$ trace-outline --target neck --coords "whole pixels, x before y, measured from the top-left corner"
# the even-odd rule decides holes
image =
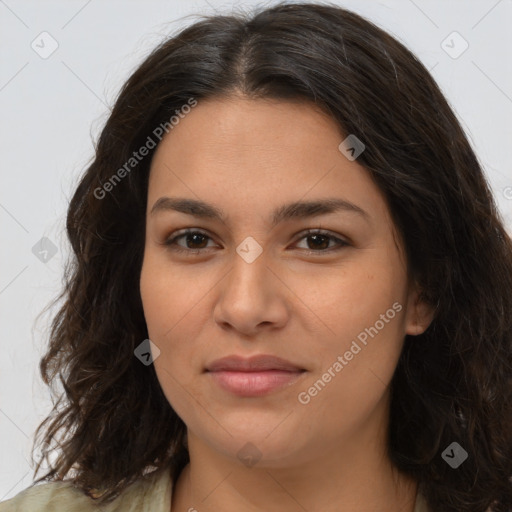
[[[237,460],[220,455],[194,436],[189,434],[190,463],[184,468],[174,486],[171,512],[240,512],[259,512],[263,510],[278,510],[282,512],[306,511],[311,512],[359,512],[363,510],[378,510],[382,512],[413,512],[417,493],[417,482],[395,469],[385,454],[373,449],[375,441],[366,445],[353,442],[330,448],[327,453],[318,453],[305,462],[285,467],[259,463],[252,467],[246,467]]]

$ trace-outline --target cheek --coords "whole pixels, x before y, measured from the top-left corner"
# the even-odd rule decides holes
[[[149,338],[160,350],[160,354],[154,361],[155,371],[162,390],[168,401],[175,411],[181,417],[187,417],[191,406],[186,397],[192,392],[194,383],[191,379],[191,369],[196,364],[192,361],[194,356],[198,351],[194,349],[194,343],[183,343],[183,340],[192,340],[194,335],[190,331],[190,327],[194,325],[193,315],[194,311],[193,304],[198,302],[187,283],[183,275],[178,272],[170,272],[168,265],[148,250],[145,257],[141,272],[140,289]],[[188,328],[190,332],[184,332]]]
[[[165,255],[157,254],[149,249],[145,256],[141,272],[140,289],[144,312],[149,334],[160,341],[171,340],[175,337],[175,331],[181,329],[186,325],[193,327],[191,319],[198,311],[198,306],[211,287],[207,280],[209,276],[202,276],[200,271],[188,267],[178,268],[174,267],[166,260]]]
[[[374,324],[396,301],[403,305],[405,298],[405,276],[400,267],[389,260],[384,260],[378,251],[369,251],[352,258],[348,258],[336,266],[321,266],[301,272],[297,271],[287,277],[288,283],[298,298],[297,303],[306,305],[317,318],[328,340],[332,341],[337,348],[342,348],[339,342],[346,342]],[[388,330],[391,323],[385,325]],[[392,311],[393,318],[396,311]],[[400,323],[393,320],[394,324]]]
[[[150,250],[146,253],[141,272],[140,289],[149,338],[160,348],[160,355],[155,361],[155,366],[163,383],[170,387],[173,381],[169,374],[177,379],[176,385],[187,384],[202,367],[202,357],[205,347],[200,345],[208,342],[201,334],[209,313],[202,305],[206,303],[208,294],[215,282],[210,271],[208,275],[191,265],[181,268],[171,265],[165,255],[159,252]]]
[[[319,278],[318,274],[315,281],[322,291],[302,297],[305,303],[309,300],[315,305],[311,307],[330,330],[324,329],[327,334],[317,346],[314,356],[320,363],[303,388],[302,403],[307,402],[321,415],[329,414],[334,424],[344,424],[348,427],[352,420],[347,417],[347,410],[354,419],[366,417],[381,399],[391,379],[400,355],[404,337],[405,287],[406,278],[399,265],[367,253],[369,258],[362,258],[342,271],[331,271],[328,278]],[[303,293],[310,287],[306,286]]]

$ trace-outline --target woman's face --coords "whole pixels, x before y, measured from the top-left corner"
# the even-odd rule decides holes
[[[162,140],[152,160],[149,183],[145,250],[140,282],[143,305],[150,339],[161,350],[154,363],[158,379],[170,404],[188,427],[188,433],[208,450],[241,460],[250,457],[269,467],[303,462],[339,447],[385,438],[390,382],[400,354],[405,334],[421,334],[431,319],[417,299],[418,292],[408,283],[404,258],[385,200],[365,169],[338,148],[343,139],[334,121],[307,103],[236,98],[200,100]],[[339,200],[338,208],[295,206],[291,203],[320,203]],[[281,365],[271,360],[247,362],[248,358],[261,355],[282,358],[289,364]],[[190,209],[176,207],[177,198],[209,205]],[[229,356],[239,357],[231,365],[213,362]],[[171,245],[164,245],[187,229],[200,232],[178,237]],[[323,230],[321,235],[307,234],[307,230]]]

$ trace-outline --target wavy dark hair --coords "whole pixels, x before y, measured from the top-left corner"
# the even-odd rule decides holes
[[[409,278],[420,285],[423,299],[436,310],[433,322],[421,336],[407,336],[391,385],[389,456],[396,467],[416,479],[431,508],[439,512],[510,512],[512,506],[512,246],[481,166],[452,109],[424,65],[396,39],[361,16],[331,4],[281,4],[247,13],[205,16],[157,46],[124,84],[95,146],[94,158],[83,174],[69,204],[66,228],[72,249],[58,311],[52,318],[48,348],[39,365],[44,382],[52,388],[57,379],[63,387],[49,416],[37,427],[36,438],[44,430],[36,475],[44,459],[50,470],[34,483],[65,479],[98,502],[110,502],[134,481],[170,467],[175,477],[189,460],[184,435],[187,429],[165,398],[153,366],[142,364],[133,351],[148,335],[140,296],[139,281],[144,249],[148,176],[154,148],[112,186],[112,177],[187,101],[241,94],[251,99],[266,98],[308,102],[327,112],[345,134],[354,134],[367,146],[357,161],[366,168],[385,198],[406,251]],[[443,459],[442,452],[453,442],[459,443],[470,456],[455,471]],[[50,463],[50,448],[59,456]]]

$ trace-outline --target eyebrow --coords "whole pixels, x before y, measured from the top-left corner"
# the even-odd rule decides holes
[[[271,225],[275,226],[281,222],[292,219],[304,219],[327,214],[335,213],[341,211],[356,213],[361,216],[366,220],[369,220],[369,214],[364,210],[358,206],[348,201],[338,198],[324,198],[326,199],[307,201],[299,201],[286,204],[279,207],[272,212],[271,220]],[[200,218],[205,218],[215,220],[219,220],[226,223],[227,215],[220,209],[213,205],[206,202],[189,198],[169,197],[161,197],[154,204],[150,211],[150,215],[154,215],[158,212],[167,211],[175,211]]]

